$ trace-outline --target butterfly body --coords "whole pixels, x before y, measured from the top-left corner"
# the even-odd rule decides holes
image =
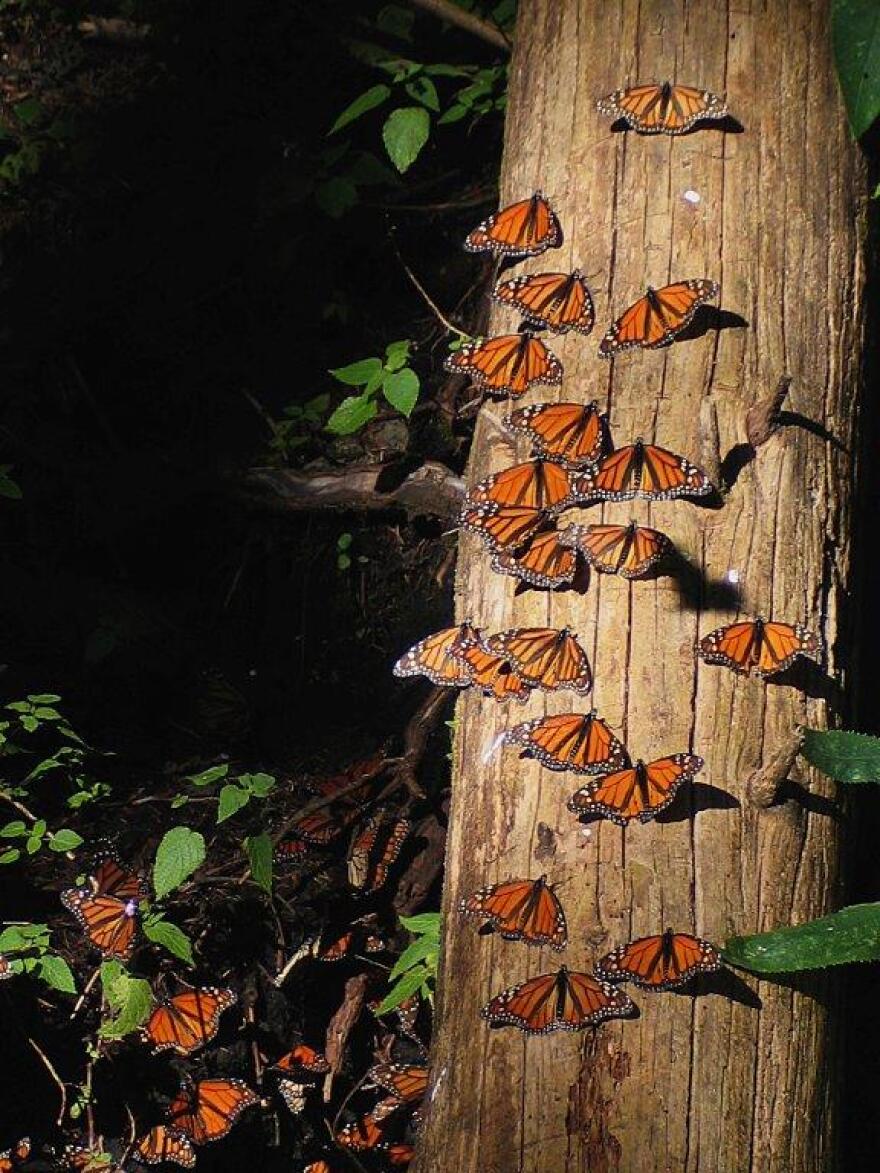
[[[597,108],[603,114],[624,119],[630,128],[645,134],[665,133],[672,135],[684,133],[699,121],[724,118],[728,113],[725,100],[707,90],[666,81],[660,84],[649,83],[618,90],[597,102]]]
[[[496,550],[492,559],[492,569],[498,573],[509,575],[533,586],[544,589],[552,589],[572,583],[577,571],[578,561],[576,552],[560,543],[558,531],[553,529],[543,533],[536,533],[523,548],[511,551]]]
[[[569,273],[549,273],[520,276],[497,284],[492,294],[494,300],[519,310],[527,323],[539,328],[546,328],[556,333],[565,333],[571,330],[587,335],[592,331],[595,318],[592,298],[583,276],[579,269]]]
[[[599,352],[602,357],[609,358],[632,348],[656,349],[667,346],[689,325],[699,307],[717,296],[719,289],[717,282],[704,278],[695,278],[670,284],[657,289],[649,286],[645,294],[630,306],[611,326],[600,343]]]
[[[721,960],[715,948],[708,942],[691,935],[668,930],[661,935],[639,938],[601,958],[596,967],[597,974],[609,981],[631,981],[642,988],[658,990],[674,989],[684,985],[700,972],[715,972],[721,967]]]
[[[628,526],[598,524],[583,526],[572,525],[558,536],[562,546],[578,550],[595,569],[603,573],[617,574],[628,579],[638,578],[645,574],[672,549],[669,539],[660,531],[631,522]]]
[[[693,754],[677,754],[646,763],[640,759],[631,767],[603,775],[572,795],[567,804],[569,809],[580,815],[601,815],[624,827],[635,818],[644,823],[651,820],[673,802],[681,784],[692,779],[702,768],[704,760]]]
[[[801,655],[818,661],[823,651],[822,639],[799,623],[791,624],[764,620],[760,617],[751,621],[743,621],[728,625],[710,633],[697,644],[697,652],[707,663],[724,665],[745,676],[751,672],[760,677],[767,677],[786,670]]]
[[[547,877],[543,875],[537,880],[509,880],[481,889],[460,902],[460,911],[466,915],[483,919],[506,940],[521,941],[528,945],[547,945],[556,950],[564,949],[567,942],[567,929],[563,909],[553,890],[546,882]]]
[[[76,917],[92,945],[106,957],[128,960],[135,948],[140,903],[147,897],[139,877],[125,870],[114,854],[107,852],[99,859],[86,887],[69,889],[61,893],[61,902]]]
[[[519,724],[505,733],[504,742],[520,747],[524,756],[535,758],[551,770],[588,774],[604,773],[628,766],[629,760],[625,747],[614,735],[608,725],[592,711],[586,714],[568,713],[542,717]]]
[[[584,695],[592,689],[592,673],[587,656],[574,634],[566,627],[561,629],[549,628],[519,628],[501,632],[486,639],[484,645],[487,651],[507,658],[516,673],[527,686],[544,690],[571,689]]]
[[[579,1031],[610,1018],[629,1016],[634,1008],[632,1001],[614,986],[586,973],[570,971],[563,965],[556,974],[545,974],[504,990],[483,1007],[481,1014],[493,1026],[512,1025],[528,1035],[541,1035],[557,1031]]]
[[[205,1045],[218,1033],[221,1014],[237,1002],[237,996],[233,990],[214,987],[204,987],[186,991],[158,1005],[152,1012],[143,1029],[144,1036],[156,1053],[167,1050],[174,1050],[182,1054],[189,1054]]]
[[[608,455],[593,469],[574,478],[573,493],[580,504],[588,504],[598,501],[625,501],[637,496],[650,500],[665,500],[688,496],[706,496],[714,490],[706,474],[683,457],[658,446],[644,443],[640,438],[635,443],[616,450]]]
[[[491,394],[519,398],[534,384],[558,385],[562,381],[563,367],[558,359],[539,337],[527,332],[492,337],[479,342],[466,343],[448,357],[444,363],[445,369],[454,373],[467,374],[478,388]]]
[[[466,238],[464,247],[467,251],[476,252],[488,251],[500,256],[513,257],[536,256],[552,247],[557,247],[562,243],[563,235],[559,221],[551,205],[541,191],[536,191],[531,197],[514,203],[486,218]]]
[[[518,409],[506,416],[503,422],[508,429],[528,436],[537,455],[553,460],[568,468],[577,468],[596,463],[600,459],[605,446],[606,430],[605,419],[595,401],[590,403],[541,403]]]

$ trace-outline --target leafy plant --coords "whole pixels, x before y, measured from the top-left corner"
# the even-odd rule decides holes
[[[276,785],[276,779],[271,775],[261,772],[241,774],[230,778],[230,768],[228,764],[219,764],[186,779],[189,784],[201,788],[206,788],[220,781],[224,782],[218,795],[217,824],[224,822],[248,805],[253,798],[263,799],[272,793]],[[189,801],[189,796],[183,793],[176,796],[172,801],[172,808],[183,806]]]
[[[837,72],[853,136],[859,138],[870,128],[880,113],[880,9],[875,0],[833,0],[832,13],[832,38]]]
[[[420,388],[419,377],[409,364],[412,341],[402,340],[387,345],[384,358],[367,358],[329,372],[335,379],[347,386],[360,388],[359,394],[346,397],[333,412],[326,424],[327,430],[338,435],[347,435],[356,432],[378,414],[377,397],[380,391],[388,403],[406,417],[410,415],[418,399]]]
[[[0,934],[0,955],[11,957],[10,968],[12,973],[32,975],[42,981],[51,988],[60,992],[71,994],[76,992],[75,978],[66,961],[50,948],[50,931],[48,925],[26,923],[9,925]]]
[[[98,1032],[100,1038],[111,1040],[118,1039],[136,1030],[146,1021],[152,1006],[152,991],[148,981],[131,976],[120,962],[112,959],[103,962],[100,969],[102,989],[112,1016],[103,1020]]]
[[[854,732],[837,730],[821,731],[805,729],[800,752],[811,764],[833,779],[849,784],[880,781],[880,738]]]
[[[389,980],[394,984],[375,1012],[380,1015],[387,1013],[400,1005],[416,992],[433,1004],[440,945],[440,913],[436,912],[400,918],[401,923],[416,937],[397,960],[389,975]]]
[[[847,907],[831,915],[797,926],[787,927],[755,935],[730,938],[722,951],[723,958],[732,964],[759,974],[775,974],[817,969],[854,962],[880,961],[880,903],[868,903]]]
[[[307,445],[323,424],[331,399],[329,393],[323,393],[309,399],[303,404],[291,404],[283,409],[283,420],[270,422],[273,432],[269,445],[271,451],[286,459],[299,449]]]

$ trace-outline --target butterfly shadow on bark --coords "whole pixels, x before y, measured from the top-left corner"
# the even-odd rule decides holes
[[[723,967],[715,972],[698,974],[684,986],[668,991],[679,996],[692,997],[714,995],[722,997],[753,1009],[762,1009],[762,1002],[756,991],[740,976],[727,967]]]
[[[675,336],[674,343],[694,340],[702,337],[712,331],[719,333],[724,330],[731,329],[745,329],[751,324],[741,314],[712,305],[703,304],[698,307],[690,323]]]

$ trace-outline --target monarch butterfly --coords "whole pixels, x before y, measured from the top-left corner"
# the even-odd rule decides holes
[[[548,973],[506,989],[494,997],[482,1008],[481,1015],[493,1026],[511,1025],[530,1035],[541,1035],[560,1030],[577,1031],[611,1018],[627,1016],[633,1012],[634,1004],[622,990],[585,972],[570,971],[563,965],[557,973]]]
[[[560,543],[558,532],[554,529],[544,533],[536,534],[523,549],[516,551],[498,551],[494,553],[491,565],[495,572],[512,576],[535,587],[552,589],[572,582],[577,571],[578,561],[576,552]]]
[[[139,904],[147,896],[139,877],[126,871],[113,853],[105,853],[99,860],[87,887],[63,890],[61,900],[65,907],[74,914],[87,935],[91,944],[105,956],[127,960],[134,950]]]
[[[520,276],[497,284],[492,293],[493,299],[503,304],[512,306],[521,312],[527,323],[537,327],[543,327],[560,334],[573,330],[586,335],[592,331],[595,318],[593,301],[588,287],[580,269],[569,273],[548,273]]]
[[[349,788],[356,782],[369,782],[383,771],[387,758],[382,749],[366,757],[358,759],[336,774],[308,782],[306,787],[310,792],[326,797],[334,796],[341,791],[351,792]],[[356,790],[352,793],[361,793]]]
[[[459,517],[459,528],[478,534],[491,551],[509,551],[521,546],[552,520],[552,514],[546,510],[520,505],[499,505],[494,502],[480,502],[472,505],[466,500]]]
[[[612,357],[621,352],[638,347],[652,349],[668,345],[691,321],[700,305],[716,297],[719,291],[718,283],[704,277],[673,283],[658,289],[648,287],[645,295],[632,304],[611,326],[600,343],[599,354],[603,357]]]
[[[572,478],[562,466],[554,461],[537,458],[506,468],[483,479],[469,489],[466,498],[466,507],[484,503],[502,506],[523,506],[550,513],[559,511],[573,503]]]
[[[295,837],[311,845],[326,846],[346,830],[356,819],[361,808],[360,804],[353,801],[351,794],[335,803],[300,815],[293,820],[291,827]]]
[[[606,441],[606,421],[595,402],[584,404],[564,402],[560,403],[541,403],[518,409],[506,416],[503,422],[509,430],[527,435],[538,455],[557,461],[565,467],[577,467],[597,462],[601,457]]]
[[[22,1163],[28,1160],[31,1152],[31,1142],[28,1136],[18,1140],[14,1146],[0,1153],[0,1173],[12,1173]]]
[[[182,1054],[188,1054],[207,1044],[218,1032],[221,1014],[237,1002],[237,995],[231,989],[204,987],[186,991],[158,1005],[152,1012],[143,1029],[143,1034],[156,1053],[167,1050],[175,1050]]]
[[[586,655],[574,634],[566,627],[561,629],[549,628],[521,628],[508,630],[489,637],[483,644],[487,651],[507,658],[513,669],[526,685],[549,691],[560,689],[571,689],[579,693],[588,693],[592,686],[591,669]]]
[[[646,134],[682,134],[698,121],[724,118],[728,112],[726,100],[708,91],[667,81],[661,84],[651,83],[620,89],[596,102],[599,112],[612,117],[622,117],[631,128]]]
[[[575,479],[574,494],[582,505],[602,500],[621,501],[639,496],[652,500],[672,499],[684,496],[705,496],[714,490],[706,474],[684,458],[665,449],[637,439],[634,444],[620,448],[606,456],[595,469],[586,472]]]
[[[295,837],[282,841],[276,845],[274,853],[274,862],[280,866],[294,865],[302,862],[302,857],[308,853],[310,846],[305,840]]]
[[[546,874],[536,880],[512,879],[481,889],[460,901],[459,910],[466,915],[482,918],[506,940],[520,940],[529,945],[549,945],[556,950],[564,949],[567,942],[566,921],[562,907],[552,888],[546,884]]]
[[[534,384],[558,385],[562,381],[563,365],[541,339],[528,332],[496,336],[479,342],[464,344],[444,361],[445,369],[454,373],[467,373],[479,389],[500,396],[520,397]]]
[[[349,883],[355,888],[368,892],[375,892],[385,884],[391,867],[397,859],[412,828],[411,820],[403,818],[388,818],[389,807],[373,811],[354,836],[347,857]]]
[[[62,1156],[64,1168],[79,1173],[122,1173],[121,1166],[115,1163],[109,1154],[99,1149],[95,1149],[83,1144],[69,1144],[64,1148]]]
[[[563,235],[559,221],[549,202],[541,191],[536,191],[531,197],[508,206],[482,221],[466,238],[465,249],[471,252],[490,251],[501,256],[536,256],[550,248],[561,246]]]
[[[240,1079],[207,1079],[192,1083],[184,1083],[168,1110],[168,1117],[172,1127],[181,1131],[197,1145],[213,1142],[227,1135],[243,1111],[248,1107],[258,1103],[258,1096]]]
[[[823,651],[822,639],[798,623],[790,624],[765,620],[759,617],[754,620],[738,622],[718,629],[703,638],[697,646],[697,653],[708,663],[726,665],[742,675],[752,671],[762,678],[786,670],[800,654],[818,661]]]
[[[190,1138],[180,1129],[160,1124],[155,1126],[146,1134],[137,1140],[132,1151],[132,1157],[137,1161],[152,1165],[173,1162],[185,1168],[194,1168],[196,1161],[196,1154]]]
[[[398,1105],[416,1103],[424,1097],[429,1079],[429,1068],[422,1064],[383,1063],[374,1065],[368,1072],[368,1081],[383,1089],[396,1099]]]
[[[604,775],[573,794],[568,803],[568,808],[577,814],[602,815],[622,826],[636,818],[641,822],[648,822],[672,803],[681,784],[685,781],[691,781],[702,768],[704,760],[693,754],[677,754],[647,763],[639,760],[631,767]]]
[[[335,1139],[340,1145],[353,1151],[367,1151],[381,1146],[384,1138],[384,1132],[372,1114],[368,1113],[358,1119],[337,1132]]]
[[[672,989],[684,985],[697,973],[717,971],[721,966],[721,960],[717,952],[709,942],[685,933],[676,933],[669,929],[664,934],[640,938],[607,954],[596,964],[596,974],[609,981],[631,981],[642,988],[660,990]]]
[[[489,650],[480,639],[467,645],[461,652],[461,658],[470,671],[472,684],[481,690],[485,696],[490,696],[499,702],[511,699],[524,703],[528,697],[530,688],[513,669],[509,657]]]
[[[470,675],[456,654],[464,642],[480,637],[469,620],[459,625],[447,628],[428,636],[414,645],[394,665],[393,672],[396,677],[426,676],[433,684],[443,687],[466,687],[470,682]]]
[[[278,1085],[278,1090],[288,1109],[294,1115],[299,1115],[305,1110],[307,1092],[314,1090],[314,1085],[307,1083],[301,1083],[288,1079],[281,1079]]]
[[[670,541],[663,533],[655,529],[638,525],[633,521],[628,526],[595,524],[585,526],[571,525],[559,535],[560,545],[580,551],[589,563],[602,573],[618,574],[627,579],[633,579],[642,576],[662,559],[672,548]]]
[[[547,768],[558,771],[570,771],[580,774],[597,774],[620,769],[630,763],[625,747],[614,735],[607,724],[593,710],[586,714],[568,713],[543,717],[524,722],[510,729],[504,736],[505,743],[521,747],[524,756],[535,758]]]
[[[303,1071],[313,1074],[327,1074],[330,1070],[330,1066],[324,1054],[308,1045],[300,1043],[287,1052],[272,1065],[272,1070],[287,1071]]]
[[[347,930],[341,936],[320,949],[316,955],[318,960],[332,963],[341,960],[350,954],[354,945],[354,934],[353,930]]]

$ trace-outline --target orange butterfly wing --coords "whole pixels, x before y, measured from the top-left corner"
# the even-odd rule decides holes
[[[553,461],[537,458],[506,468],[483,479],[468,490],[466,504],[489,503],[502,506],[525,506],[536,510],[559,511],[573,502],[572,480],[567,471],[560,465]]]
[[[379,809],[370,815],[354,837],[347,856],[349,882],[354,888],[371,892],[376,891],[385,884],[391,867],[399,855],[413,825],[409,819],[383,817],[383,811]],[[388,808],[384,808],[386,817]]]
[[[758,619],[753,621],[741,621],[718,629],[703,638],[697,646],[698,653],[707,663],[722,664],[741,674],[746,674],[752,670],[759,676],[767,676],[786,670],[799,654],[816,659],[822,654],[822,640],[800,624],[788,624]]]
[[[597,102],[599,112],[612,117],[622,117],[630,127],[642,133],[651,134],[661,133],[674,134],[684,133],[697,122],[706,119],[719,119],[727,116],[727,105],[723,98],[708,91],[686,85],[649,83],[618,90]]]
[[[227,1135],[243,1111],[258,1102],[258,1097],[243,1081],[236,1079],[206,1079],[183,1087],[169,1108],[168,1113],[172,1126],[184,1133],[197,1145],[213,1142]]]
[[[372,1114],[367,1113],[353,1123],[348,1125],[336,1133],[336,1140],[340,1145],[353,1151],[368,1151],[376,1148],[382,1144],[384,1134],[383,1130]]]
[[[331,1070],[325,1055],[306,1044],[298,1044],[274,1063],[271,1069],[284,1071],[301,1070],[316,1074],[326,1074]]]
[[[115,856],[108,854],[100,860],[90,878],[88,887],[63,890],[60,898],[65,907],[73,913],[86,933],[92,945],[106,956],[127,960],[133,952],[136,938],[138,909],[139,903],[146,895],[140,880],[136,875],[125,870]]]
[[[580,693],[588,693],[592,686],[591,670],[586,654],[573,634],[566,628],[519,628],[495,634],[483,642],[487,651],[507,658],[515,671],[528,686],[548,691],[559,689],[571,689]]]
[[[137,1161],[152,1165],[168,1161],[178,1164],[185,1168],[194,1168],[196,1161],[196,1154],[190,1139],[180,1130],[161,1124],[154,1127],[145,1135],[137,1140],[131,1155]]]
[[[518,409],[504,418],[504,424],[509,430],[527,435],[531,439],[535,452],[542,456],[555,460],[566,466],[576,467],[594,463],[600,459],[605,445],[605,417],[600,413],[596,402],[586,404],[572,403],[542,403]]]
[[[523,704],[528,697],[531,688],[515,673],[508,657],[489,651],[482,642],[475,642],[463,650],[462,659],[471,674],[471,683],[485,694],[500,702],[513,699]]]
[[[203,1046],[217,1035],[221,1014],[238,1000],[233,990],[214,987],[205,987],[186,991],[157,1006],[151,1014],[144,1027],[144,1035],[155,1051],[175,1050],[183,1054],[187,1054]]]
[[[495,300],[518,309],[529,324],[559,333],[573,330],[588,335],[592,330],[595,318],[593,303],[587,284],[579,270],[569,273],[550,273],[521,276],[497,284],[491,295]]]
[[[21,1137],[14,1146],[0,1153],[0,1173],[12,1173],[23,1162],[29,1158],[31,1151],[31,1142],[29,1137]]]
[[[447,358],[444,367],[451,372],[468,374],[478,388],[496,395],[521,396],[534,384],[558,385],[562,380],[563,366],[542,340],[526,332],[493,337],[477,343],[467,343]]]
[[[662,990],[676,988],[683,985],[699,972],[712,972],[721,968],[721,960],[717,952],[709,942],[685,933],[674,933],[670,930],[662,934],[638,939],[609,953],[598,962],[596,968],[597,974],[609,981],[631,981],[643,988]]]
[[[573,550],[560,544],[559,535],[556,530],[534,536],[529,542],[527,547],[519,551],[497,551],[492,558],[492,568],[498,573],[507,574],[539,588],[552,589],[572,582],[577,569],[577,555]]]
[[[580,551],[591,565],[603,573],[618,574],[627,579],[637,578],[645,574],[672,549],[669,539],[660,531],[633,523],[628,526],[596,524],[584,526],[573,525],[561,533],[559,538],[561,545]]]
[[[536,758],[543,765],[551,770],[588,774],[601,773],[622,768],[629,764],[628,751],[594,710],[586,714],[568,713],[543,717],[519,724],[505,734],[505,741],[521,748],[525,756]]]
[[[554,892],[546,883],[546,875],[536,880],[508,880],[482,889],[461,901],[459,907],[463,914],[484,919],[506,940],[520,940],[529,945],[548,945],[557,950],[563,949],[567,942],[566,922],[562,907]]]
[[[586,973],[570,972],[563,966],[557,973],[545,974],[504,990],[483,1007],[481,1014],[493,1026],[511,1025],[530,1035],[540,1035],[559,1030],[577,1031],[611,1018],[629,1015],[634,1009],[632,1001],[621,990]]]
[[[423,1064],[385,1063],[374,1065],[368,1073],[368,1080],[389,1093],[396,1098],[398,1105],[415,1103],[421,1100],[426,1092],[429,1076],[429,1068]]]
[[[406,652],[394,665],[393,672],[396,677],[408,677],[423,675],[436,685],[444,687],[464,687],[471,682],[456,653],[465,641],[480,636],[468,621],[460,625],[442,630],[423,639]]]
[[[580,815],[601,815],[622,826],[635,819],[644,822],[649,821],[672,803],[681,783],[692,780],[702,768],[704,762],[699,756],[688,754],[677,754],[646,764],[640,761],[632,767],[604,775],[573,794],[567,804],[569,809]]]
[[[599,352],[603,357],[611,357],[626,350],[638,347],[655,348],[667,345],[691,322],[699,306],[718,295],[719,287],[716,282],[703,278],[674,283],[658,289],[649,288],[646,294],[635,302],[611,326],[600,343]]]
[[[596,469],[575,477],[573,488],[574,497],[583,505],[602,500],[617,501],[627,500],[639,496],[652,500],[674,499],[685,496],[704,496],[713,492],[713,486],[705,473],[683,457],[655,445],[646,444],[639,440],[635,444],[618,449],[603,459]]]
[[[490,251],[503,256],[535,256],[562,243],[563,235],[558,219],[551,206],[541,192],[537,191],[529,198],[510,205],[484,220],[466,237],[465,250],[473,252]]]

